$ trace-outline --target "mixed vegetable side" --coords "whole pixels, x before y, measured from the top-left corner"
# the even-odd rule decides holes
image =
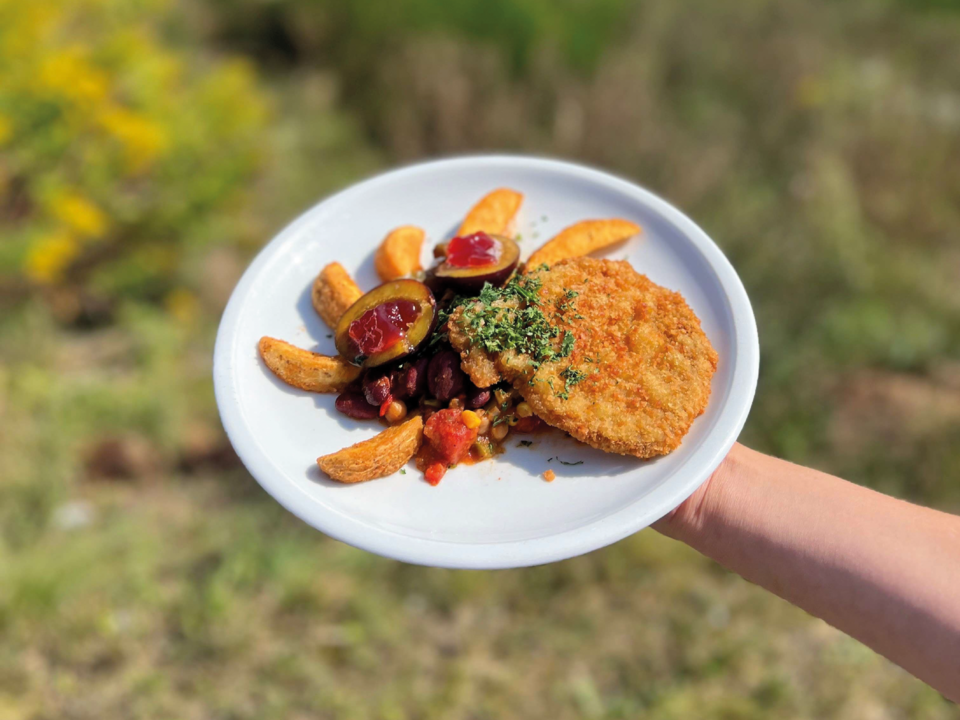
[[[417,464],[431,484],[438,483],[448,468],[460,463],[480,460],[494,456],[511,430],[530,433],[542,425],[511,387],[478,388],[461,369],[460,356],[446,341],[446,321],[453,308],[487,288],[502,287],[517,269],[520,253],[517,245],[510,237],[479,231],[466,235],[459,235],[435,249],[436,264],[423,275],[423,282],[410,279],[392,280],[361,297],[342,316],[336,327],[336,345],[341,356],[362,368],[362,374],[342,391],[336,402],[336,409],[354,419],[384,418],[390,424],[400,423],[414,410],[418,411],[424,422],[424,442],[417,456]]]
[[[508,382],[477,388],[461,368],[461,358],[446,339],[449,314],[462,305],[466,321],[485,325],[482,343],[513,347],[540,362],[558,334],[533,307],[502,319],[493,304],[515,297],[529,302],[536,297],[539,281],[518,272],[521,249],[509,235],[523,195],[505,188],[487,194],[469,212],[453,239],[434,248],[435,264],[424,272],[419,260],[425,233],[414,225],[393,229],[380,244],[373,261],[383,284],[364,294],[339,262],[323,267],[312,287],[312,302],[318,314],[335,332],[336,358],[313,353],[267,336],[260,340],[259,351],[267,367],[285,383],[310,392],[337,393],[336,410],[356,420],[381,420],[391,426],[374,438],[317,459],[320,469],[333,479],[351,484],[392,474],[414,457],[429,483],[436,485],[450,467],[495,456],[510,432],[532,433],[546,426]],[[640,227],[621,219],[577,222],[536,251],[546,263],[583,254],[639,233]],[[573,337],[559,339],[559,352],[569,352]]]

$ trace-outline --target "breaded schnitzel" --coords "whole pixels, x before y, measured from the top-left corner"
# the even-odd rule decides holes
[[[697,318],[680,294],[663,288],[637,272],[626,262],[580,257],[514,279],[503,289],[488,288],[479,299],[455,310],[448,323],[449,341],[461,354],[463,368],[478,386],[487,387],[502,379],[510,380],[543,421],[600,450],[648,458],[674,451],[707,404],[718,359]]]

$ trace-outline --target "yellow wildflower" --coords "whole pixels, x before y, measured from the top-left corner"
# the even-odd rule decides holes
[[[81,195],[71,192],[56,195],[51,204],[51,208],[55,216],[63,222],[79,235],[88,238],[97,238],[104,234],[108,225],[108,219],[105,213],[95,204]]]
[[[21,58],[33,54],[37,47],[41,45],[46,36],[62,17],[62,10],[52,4],[35,0],[30,2],[11,1],[2,3],[9,12],[4,16],[8,23],[2,28],[5,32],[4,42],[5,56],[16,58]]]
[[[64,231],[58,231],[37,239],[31,246],[28,251],[25,264],[25,272],[30,280],[40,283],[53,283],[60,279],[66,269],[79,253],[80,246],[76,238]]]
[[[110,85],[107,74],[90,63],[83,48],[75,46],[53,52],[42,60],[39,73],[39,87],[62,96],[79,104],[90,105],[105,99],[108,93]]]
[[[120,142],[124,149],[128,168],[134,172],[142,171],[167,149],[169,142],[169,136],[165,129],[147,117],[121,107],[115,106],[107,109],[100,114],[99,120],[102,127]]]

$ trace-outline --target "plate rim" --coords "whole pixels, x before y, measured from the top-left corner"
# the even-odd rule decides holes
[[[249,264],[234,289],[221,318],[214,348],[213,377],[216,402],[225,433],[246,468],[261,486],[286,509],[311,526],[333,538],[372,553],[410,563],[438,567],[468,569],[498,569],[540,565],[584,554],[611,544],[645,528],[667,513],[636,506],[641,503],[649,504],[651,495],[663,495],[658,505],[674,509],[691,495],[715,470],[737,440],[752,406],[759,374],[759,341],[755,315],[742,281],[720,248],[695,222],[669,202],[632,181],[600,169],[555,158],[507,154],[477,154],[422,161],[391,169],[361,180],[314,203],[274,235]],[[468,543],[418,538],[369,525],[315,501],[273,467],[268,455],[244,421],[235,386],[233,370],[241,313],[247,294],[272,256],[324,206],[342,202],[376,185],[439,168],[467,170],[478,165],[503,165],[570,174],[633,196],[647,205],[689,238],[714,272],[725,297],[735,332],[731,346],[736,356],[727,399],[715,421],[715,429],[705,437],[696,455],[691,455],[674,472],[674,478],[683,469],[682,482],[666,481],[649,494],[591,523],[558,533],[529,539],[482,543]]]

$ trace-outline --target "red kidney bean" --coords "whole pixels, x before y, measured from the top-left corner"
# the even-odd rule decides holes
[[[379,406],[369,404],[362,393],[347,391],[338,396],[335,402],[335,406],[338,411],[354,419],[362,420],[367,419],[373,419],[379,417]]]
[[[471,385],[467,392],[466,404],[468,408],[475,409],[485,406],[489,401],[492,395],[491,390],[484,388],[478,388]]]
[[[406,397],[405,392],[404,381],[405,370],[394,368],[389,371],[388,376],[390,384],[390,394],[395,399],[402,399]]]
[[[390,397],[392,384],[391,379],[389,374],[374,373],[367,373],[364,378],[363,387],[363,393],[367,402],[378,407]]]
[[[422,356],[415,360],[407,367],[403,373],[401,381],[399,384],[405,397],[412,398],[416,398],[426,394],[428,387],[428,369],[430,362],[430,357]]]
[[[448,401],[462,391],[466,382],[466,378],[460,366],[460,356],[455,350],[443,350],[431,359],[427,374],[430,393],[440,401]]]

